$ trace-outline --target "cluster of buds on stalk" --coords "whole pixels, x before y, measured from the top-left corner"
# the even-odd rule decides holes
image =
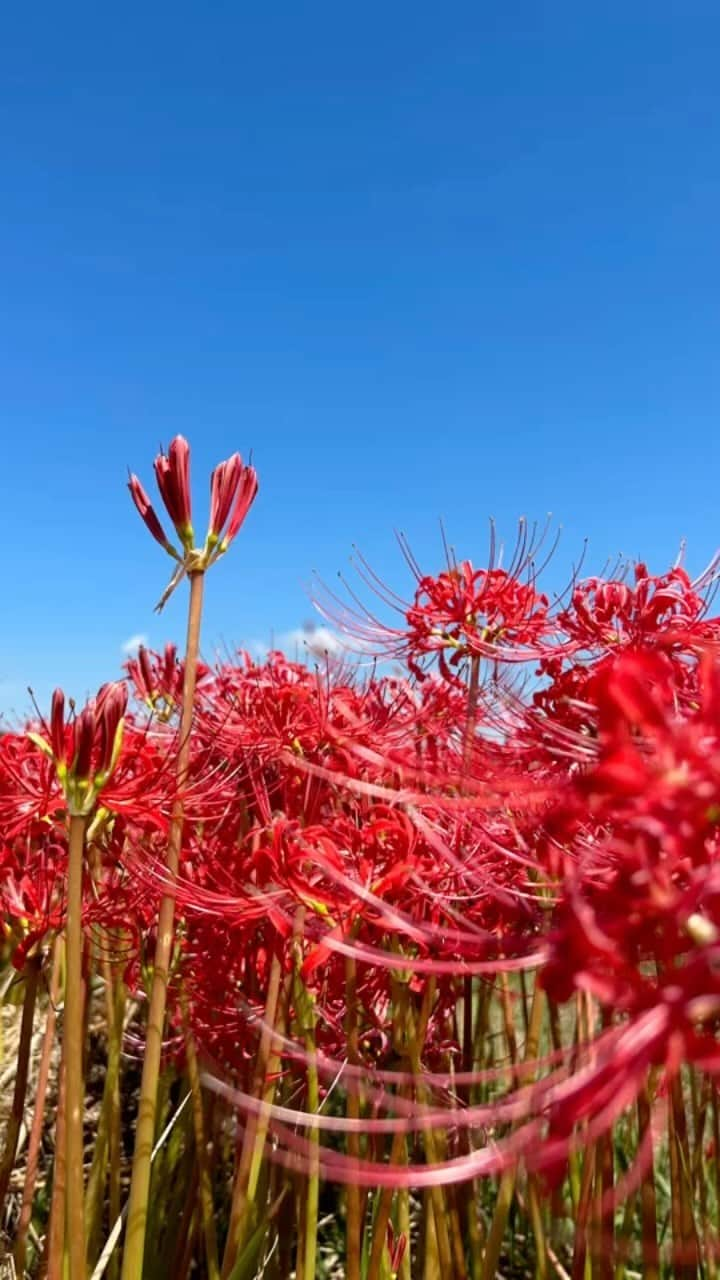
[[[154,654],[142,645],[138,648],[137,656],[126,662],[126,669],[137,694],[154,715],[163,722],[168,721],[177,709],[182,693],[184,667],[178,660],[176,646],[168,642],[162,655]],[[208,669],[203,667],[203,673]]]
[[[134,474],[130,475],[128,487],[138,511],[150,533],[169,555],[178,562],[178,566],[157,607],[159,612],[185,573],[204,572],[226,552],[241,527],[258,491],[257,475],[253,466],[243,464],[240,454],[236,453],[216,466],[211,475],[211,501],[209,523],[204,545],[196,546],[192,520],[190,482],[190,451],[188,443],[181,434],[172,439],[167,454],[161,452],[155,459],[154,468],[159,491],[180,543],[180,548],[176,547],[168,537],[139,478]]]
[[[94,809],[99,795],[116,767],[122,744],[125,711],[127,706],[127,688],[123,682],[111,682],[102,686],[94,699],[89,700],[81,712],[68,721],[65,716],[65,698],[62,689],[56,689],[53,695],[48,739],[35,731],[27,735],[53,762],[71,816],[88,816]]]

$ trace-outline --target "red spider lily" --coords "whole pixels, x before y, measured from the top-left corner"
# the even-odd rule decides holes
[[[214,468],[211,479],[211,509],[209,526],[204,546],[200,548],[194,546],[194,532],[191,519],[190,452],[188,442],[179,434],[172,441],[166,454],[161,452],[155,459],[154,468],[157,482],[164,504],[180,540],[182,554],[169,543],[142,484],[134,474],[130,475],[129,489],[140,515],[154,538],[180,563],[158,605],[159,611],[186,572],[203,572],[226,552],[241,526],[257,494],[258,482],[254,467],[243,465],[239,453]]]
[[[629,644],[663,646],[706,640],[718,634],[719,620],[705,618],[709,603],[701,593],[703,588],[715,581],[715,565],[693,584],[684,568],[677,566],[664,575],[652,576],[640,561],[634,567],[634,583],[630,584],[624,579],[608,580],[589,578],[578,584],[573,592],[570,607],[558,614],[558,625],[583,650],[611,649]]]
[[[57,689],[53,695],[50,727],[48,739],[31,729],[27,736],[53,762],[71,814],[84,815],[91,813],[102,790],[116,766],[120,752],[127,699],[127,689],[123,682],[103,685],[96,696],[69,722],[65,721],[63,691]]]
[[[59,814],[60,820],[64,820],[64,798],[53,762],[47,755],[39,753],[35,744],[24,734],[6,733],[0,737],[0,825],[3,840],[10,842],[20,835],[33,837],[47,831],[48,821],[53,815]]]
[[[136,658],[129,659],[124,668],[133,684],[136,696],[162,721],[168,721],[179,709],[184,679],[184,664],[179,660],[175,644],[167,644],[161,656],[140,645]],[[196,681],[200,686],[210,670],[202,663],[198,663]]]
[[[15,967],[22,970],[28,955],[47,933],[60,929],[64,922],[64,886],[66,870],[67,851],[59,842],[43,840],[36,844],[29,841],[17,842],[5,851],[0,861],[2,868],[2,890],[0,894],[0,907],[3,927],[13,947],[12,958]]]
[[[424,577],[420,580],[413,603],[407,611],[407,643],[410,669],[418,674],[417,660],[426,653],[439,654],[442,674],[449,678],[445,655],[450,650],[449,667],[454,667],[465,657],[495,657],[500,648],[504,660],[524,661],[538,653],[537,645],[552,633],[547,597],[536,592],[531,584],[522,582],[502,569],[475,570],[469,561],[464,561],[435,577]]]
[[[720,685],[717,666],[710,653],[702,657],[697,680],[698,699],[693,708],[676,701],[672,672],[662,654],[631,650],[604,664],[592,686],[597,730],[594,760],[573,777],[563,803],[549,824],[553,840],[573,853],[564,859],[562,898],[553,915],[549,956],[541,980],[556,1001],[565,1001],[576,991],[588,992],[611,1017],[625,1021],[627,1057],[616,1050],[603,1069],[605,1082],[591,1074],[581,1110],[559,1111],[556,1130],[569,1134],[579,1120],[591,1115],[609,1126],[618,1113],[609,1106],[613,1089],[632,1102],[650,1066],[665,1066],[672,1075],[683,1062],[693,1062],[712,1072],[720,1069],[720,1050],[715,1036],[720,1017],[720,811],[715,802],[720,784]],[[653,1033],[639,1058],[634,1049],[641,1027],[653,1025]]]
[[[522,663],[551,654],[555,647],[555,624],[549,612],[549,600],[535,589],[538,576],[544,566],[536,566],[536,559],[547,533],[547,529],[538,537],[535,529],[529,534],[525,521],[521,521],[516,545],[507,570],[500,565],[492,530],[489,567],[476,570],[469,560],[457,562],[449,552],[447,568],[436,576],[423,574],[402,537],[401,547],[417,583],[413,600],[408,603],[387,588],[362,558],[359,562],[361,576],[383,603],[402,616],[402,625],[388,626],[362,605],[351,591],[354,607],[348,607],[328,591],[328,604],[317,601],[319,612],[361,643],[361,649],[404,659],[415,676],[423,678],[422,658],[437,655],[441,675],[450,682],[456,680],[458,665],[464,660]]]
[[[170,894],[179,929],[169,963],[167,1055],[185,1053],[188,1025],[201,1060],[232,1076],[241,1125],[263,1119],[270,1131],[268,1158],[368,1186],[434,1186],[500,1172],[518,1158],[553,1182],[578,1144],[601,1139],[653,1077],[667,1086],[686,1062],[715,1075],[720,1071],[720,677],[707,592],[677,568],[655,579],[640,564],[633,586],[621,577],[579,583],[566,610],[552,609],[523,546],[506,570],[492,554],[487,569],[452,560],[435,578],[415,572],[417,588],[394,630],[366,616],[367,635],[407,665],[391,677],[361,677],[337,665],[314,671],[275,652],[262,663],[243,656],[201,673],[181,782],[172,777],[179,737],[174,718],[185,674],[172,645],[159,655],[143,649],[126,666],[138,697],[153,714],[124,717],[123,741],[116,745],[117,697],[105,691],[73,719],[57,692],[39,753],[24,736],[0,741],[0,862],[8,877],[2,917],[17,960],[65,921],[62,892],[66,807],[90,817],[81,925],[106,953],[126,965],[126,983],[142,997],[155,948],[157,903]],[[182,543],[182,572],[201,573],[228,547],[254,499],[258,480],[236,453],[212,472],[209,532],[203,548],[193,548],[188,448],[179,437],[155,464],[160,492]],[[512,1032],[548,994],[555,1006],[575,996],[589,1023],[567,1049],[556,1026],[553,1051],[523,1060]],[[479,1070],[473,1013],[501,985],[505,1026],[488,1026]],[[334,1088],[362,1095],[362,1115],[323,1105]],[[168,871],[165,839],[180,805],[184,816]],[[272,1062],[258,1075],[258,1048],[263,1036],[273,1042]],[[541,686],[528,691],[521,663],[538,663]],[[389,1137],[408,1139],[402,1163],[389,1159]],[[481,665],[471,717],[466,675]],[[405,1238],[390,1235],[391,1265],[398,1267]],[[422,1141],[440,1130],[439,1160]],[[472,1105],[472,1085],[489,1086],[481,1105]],[[277,1009],[267,1012],[272,984],[278,986]],[[348,1139],[364,1135],[360,1160]],[[317,1068],[319,1107],[309,1083]],[[419,1044],[411,1033],[423,1017]]]

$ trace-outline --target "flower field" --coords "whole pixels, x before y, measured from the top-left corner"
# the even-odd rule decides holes
[[[189,446],[180,436],[154,462],[164,519],[134,474],[129,493],[151,536],[173,564],[160,607],[174,590],[188,594],[186,649],[140,652],[83,707],[59,690],[31,721],[0,736],[0,838],[4,1003],[0,1150],[1,1274],[76,1280],[260,1280],[492,1280],[493,1276],[590,1280],[717,1277],[720,1176],[720,620],[713,611],[717,564],[693,582],[679,562],[657,576],[641,563],[619,563],[597,578],[572,568],[559,598],[542,587],[553,538],[522,523],[509,554],[493,541],[478,567],[446,550],[440,572],[428,576],[406,545],[408,597],[395,596],[361,559],[357,583],[319,592],[318,609],[343,639],[346,650],[303,664],[275,651],[260,662],[241,652],[211,666],[201,660],[203,593],[223,590],[214,565],[232,549],[259,491],[256,472],[235,454],[212,472],[209,529],[201,542],[193,529]]]

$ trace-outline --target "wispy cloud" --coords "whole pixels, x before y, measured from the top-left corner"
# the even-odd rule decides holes
[[[302,660],[308,656],[321,659],[329,655],[334,656],[347,652],[347,647],[340,636],[327,626],[307,624],[274,635],[269,643],[253,637],[245,641],[242,647],[252,658],[259,662],[264,662],[271,650],[282,650],[292,659]]]
[[[148,642],[148,638],[143,632],[130,635],[121,646],[122,653],[128,656],[135,655],[141,646],[146,646]]]
[[[308,625],[285,632],[279,638],[279,644],[282,649],[288,651],[305,649],[314,656],[336,655],[346,652],[346,648],[340,636],[327,627]]]

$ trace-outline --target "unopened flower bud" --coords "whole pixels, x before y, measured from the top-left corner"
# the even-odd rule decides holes
[[[74,729],[75,754],[72,764],[72,771],[76,778],[85,781],[90,777],[92,766],[92,756],[95,737],[95,718],[94,707],[87,705],[75,720]]]
[[[237,484],[235,501],[227,530],[220,545],[222,552],[225,552],[241,527],[258,492],[258,478],[254,468],[250,466],[245,466]]]
[[[163,548],[170,554],[174,556],[177,554],[167,538],[160,522],[152,506],[150,499],[136,474],[131,474],[128,484],[129,491],[139,513],[150,533]]]
[[[189,445],[183,436],[177,435],[171,443],[167,455],[161,453],[156,457],[154,465],[156,478],[165,507],[186,550],[192,547],[194,537],[191,520],[191,506],[189,460]]]
[[[239,454],[235,453],[226,461],[220,463],[214,470],[211,477],[211,504],[208,534],[208,545],[213,548],[219,540],[230,513],[235,492],[242,474],[242,462]]]
[[[64,713],[65,701],[63,691],[56,687],[52,697],[50,730],[51,730],[51,745],[54,758],[56,762],[65,762],[65,730]]]

